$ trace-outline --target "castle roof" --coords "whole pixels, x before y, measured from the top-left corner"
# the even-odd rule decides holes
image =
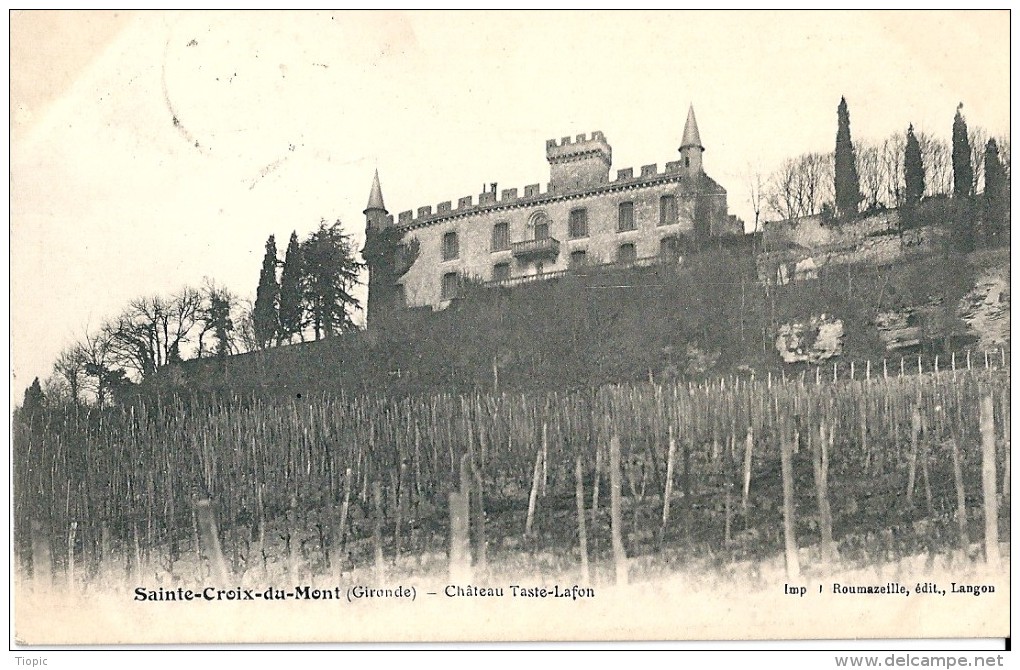
[[[386,211],[383,199],[378,172],[376,168],[368,202],[365,212],[372,210],[379,210]]]
[[[693,105],[691,105],[689,111],[686,122],[680,148],[682,150],[688,147],[693,147],[703,150],[704,148],[701,143],[700,136],[694,112]]]

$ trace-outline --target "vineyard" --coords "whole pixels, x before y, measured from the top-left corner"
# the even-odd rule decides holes
[[[240,397],[211,404],[182,398],[108,411],[50,412],[16,417],[13,434],[15,559],[32,580],[84,589],[101,582],[174,585],[210,575],[244,584],[274,574],[306,579],[361,571],[471,575],[482,581],[490,568],[553,571],[588,578],[589,572],[627,579],[626,561],[731,564],[784,555],[788,575],[805,559],[861,565],[908,555],[960,550],[972,560],[981,548],[991,562],[1009,533],[1009,371],[976,368],[901,376],[878,373],[854,379],[805,374],[796,379],[734,379],[694,384],[634,384],[568,392],[454,395],[403,398],[323,396],[270,400]]]

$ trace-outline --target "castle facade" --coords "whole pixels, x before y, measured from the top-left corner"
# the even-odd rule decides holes
[[[612,148],[601,131],[546,142],[546,156],[550,166],[550,179],[543,191],[540,183],[496,192],[494,184],[479,194],[477,203],[471,195],[459,199],[455,207],[451,201],[400,213],[396,219],[386,211],[377,171],[366,209],[366,246],[363,253],[370,272],[367,322],[370,328],[399,307],[445,308],[459,295],[465,277],[493,285],[511,285],[550,278],[598,265],[677,264],[692,249],[709,238],[744,233],[739,219],[728,214],[726,190],[703,171],[703,147],[694,112],[690,107],[679,149],[679,160],[667,162],[663,171],[654,164],[642,166],[638,174],[631,168],[618,170],[611,179]]]

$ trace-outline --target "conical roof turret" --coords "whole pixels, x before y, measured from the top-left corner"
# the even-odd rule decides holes
[[[683,134],[680,150],[690,147],[698,148],[703,151],[705,149],[702,145],[693,107],[691,104],[688,114]]]
[[[366,213],[371,210],[379,210],[386,212],[382,194],[378,172],[376,168],[374,175],[372,186],[367,206],[363,213]]]

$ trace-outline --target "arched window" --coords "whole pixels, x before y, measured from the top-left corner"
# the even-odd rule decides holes
[[[617,262],[621,264],[631,264],[635,262],[637,257],[635,244],[631,243],[626,243],[619,246],[617,254]]]
[[[459,257],[459,242],[457,233],[452,231],[447,233],[443,236],[442,249],[442,256],[444,261],[452,260]]]
[[[550,224],[549,217],[543,212],[537,212],[530,217],[529,225],[533,230],[533,239],[538,240],[548,239],[550,236]]]

